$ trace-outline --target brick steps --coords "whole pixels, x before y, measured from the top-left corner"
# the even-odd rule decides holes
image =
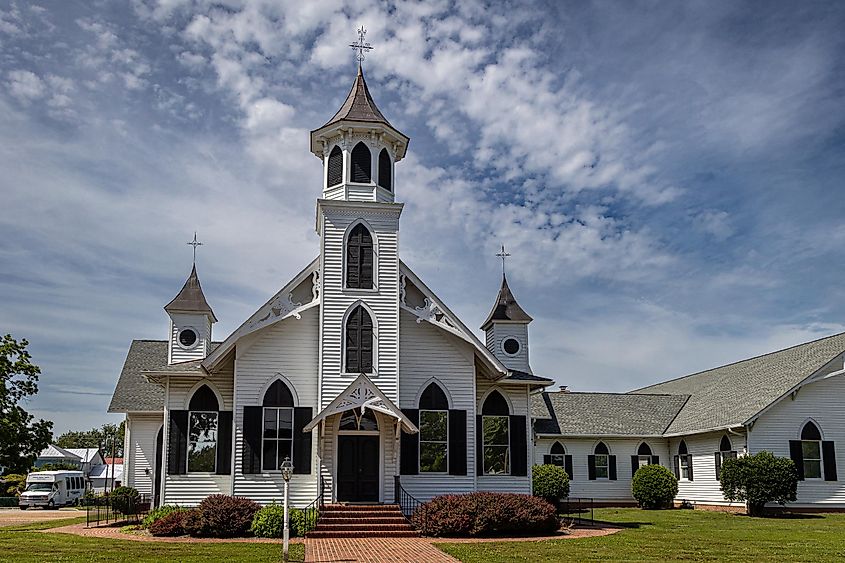
[[[397,505],[326,505],[322,510],[320,519],[315,530],[307,533],[305,537],[314,538],[349,538],[372,537],[418,537],[419,535],[407,521]]]

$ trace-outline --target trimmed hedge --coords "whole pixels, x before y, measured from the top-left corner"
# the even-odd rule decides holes
[[[298,509],[293,509],[289,515],[290,523],[291,535],[295,537],[304,537],[307,532],[316,528],[316,513],[312,512],[306,516],[306,512]]]
[[[534,465],[532,469],[532,495],[543,498],[553,504],[557,503],[560,499],[569,496],[570,484],[568,476],[563,468],[555,465],[547,464],[542,465]]]
[[[783,505],[797,500],[798,473],[793,461],[789,458],[776,456],[769,451],[762,451],[756,454],[743,456],[735,459],[728,459],[723,462],[720,473],[720,487],[726,499],[733,501],[747,502],[748,514],[754,516],[761,516],[765,514],[765,504],[773,502]]]
[[[678,492],[678,481],[668,468],[655,464],[651,464],[638,468],[632,480],[632,495],[638,502],[641,507],[647,509],[658,509],[671,507],[674,499]]]
[[[140,495],[136,489],[131,487],[122,486],[116,488],[109,493],[109,497],[112,509],[125,515],[137,512]]]
[[[460,495],[448,495],[437,497],[419,507],[412,517],[412,522],[422,535],[436,537],[449,537],[523,535],[533,535],[548,534],[557,530],[560,524],[556,514],[555,507],[545,500],[529,495],[505,493],[478,492]]]
[[[283,538],[284,512],[283,506],[276,503],[262,507],[255,515],[250,530],[256,537],[277,538]],[[289,508],[289,515],[290,537],[304,537],[305,533],[312,530],[316,527],[316,514],[312,512],[310,521],[306,523],[306,513],[300,509]]]
[[[255,515],[261,508],[259,504],[247,498],[217,494],[208,496],[198,505],[199,521],[195,522],[193,517],[189,518],[188,533],[194,536],[226,538],[246,536],[249,532]]]
[[[144,518],[142,521],[142,528],[149,528],[156,521],[175,512],[183,512],[189,510],[186,508],[180,507],[176,505],[163,505],[163,506],[151,509],[149,513]]]
[[[18,497],[0,497],[0,507],[17,507],[19,503]]]
[[[151,535],[159,537],[165,536],[168,537],[182,536],[187,534],[186,525],[186,521],[192,513],[197,513],[197,510],[179,509],[163,516],[153,521],[148,528]]]

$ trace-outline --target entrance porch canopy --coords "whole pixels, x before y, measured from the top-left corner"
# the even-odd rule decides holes
[[[363,412],[367,409],[383,413],[396,419],[402,430],[410,434],[418,433],[418,428],[366,375],[362,373],[330,403],[308,423],[304,426],[303,431],[310,432],[322,421],[332,415],[341,413],[358,407]]]

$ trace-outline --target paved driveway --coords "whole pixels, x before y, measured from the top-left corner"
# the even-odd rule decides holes
[[[0,527],[11,526],[17,526],[25,524],[84,516],[86,512],[73,509],[45,510],[38,508],[34,509],[22,510],[15,508],[5,509],[0,509]]]

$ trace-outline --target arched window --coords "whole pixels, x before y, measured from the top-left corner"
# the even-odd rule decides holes
[[[597,479],[609,479],[610,475],[610,453],[608,448],[603,442],[599,442],[594,449],[594,455],[595,477]]]
[[[369,149],[363,142],[359,142],[353,149],[351,155],[351,181],[357,183],[370,183],[372,176],[372,169],[371,154]]]
[[[343,183],[343,156],[342,151],[339,146],[335,146],[330,153],[328,161],[327,180],[327,187],[334,186]]]
[[[419,401],[419,472],[424,473],[448,473],[448,400],[443,390],[433,381],[423,392]]]
[[[647,443],[643,442],[639,446],[637,450],[637,455],[633,457],[632,461],[633,463],[632,470],[635,475],[637,469],[652,464],[657,463],[654,459],[651,447]]]
[[[214,473],[216,470],[219,415],[220,406],[216,395],[207,385],[203,385],[194,392],[189,404],[189,427],[187,461],[187,468],[188,472]]]
[[[737,458],[737,452],[733,450],[730,438],[726,434],[720,439],[719,451],[714,453],[715,459],[716,478],[720,480],[721,467],[723,462],[728,459],[733,459]]]
[[[278,471],[286,457],[292,459],[294,403],[292,393],[281,380],[276,380],[265,393],[263,400],[262,467],[262,471]]]
[[[373,369],[373,322],[367,310],[359,304],[347,317],[345,331],[345,373],[372,373]]]
[[[649,456],[649,458],[652,454],[652,451],[649,445],[645,443],[641,443],[638,449],[638,455],[643,456]]]
[[[373,289],[374,271],[374,254],[373,239],[371,233],[364,225],[359,223],[350,232],[346,242],[346,287],[356,289]]]
[[[732,449],[732,445],[729,437],[726,435],[721,438],[719,451],[724,452],[730,452]]]
[[[372,409],[367,409],[362,413],[361,408],[355,407],[356,408],[345,411],[341,417],[339,429],[347,431],[378,431],[379,428],[377,420]]]
[[[504,397],[497,391],[493,391],[486,398],[482,407],[483,463],[483,473],[493,475],[504,475],[510,473],[510,426],[509,407]]]
[[[560,442],[555,442],[550,449],[550,460],[552,465],[556,465],[560,467],[565,467],[565,450],[563,446]]]
[[[823,459],[822,450],[822,438],[820,430],[812,421],[808,421],[801,430],[801,443],[803,462],[803,474],[805,479],[821,479],[823,475],[822,470],[822,463]]]
[[[688,452],[687,446],[684,440],[681,440],[678,447],[678,455],[675,456],[676,472],[676,478],[693,481],[692,457]]]
[[[378,169],[378,185],[388,190],[392,190],[392,172],[391,159],[386,149],[382,149],[379,154]]]

